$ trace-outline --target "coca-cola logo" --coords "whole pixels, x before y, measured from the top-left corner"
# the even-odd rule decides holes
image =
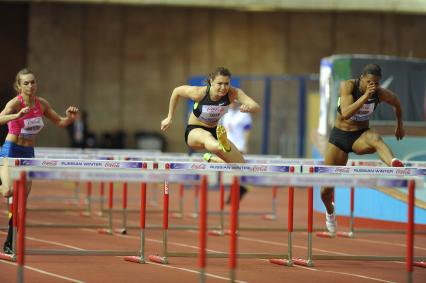
[[[44,166],[57,166],[57,161],[51,160],[44,160],[46,161],[42,161],[41,165]]]
[[[215,106],[208,106],[206,109],[207,112],[212,113],[216,112],[216,113],[221,111],[221,109],[219,107]]]
[[[343,167],[339,167],[335,169],[335,172],[338,173],[346,174],[350,173],[350,169],[348,168]]]
[[[197,170],[198,168],[198,170],[202,169],[206,169],[206,165],[204,164],[193,164],[191,167],[191,169]]]
[[[396,169],[396,174],[405,175],[409,175],[411,173],[409,169]]]
[[[266,172],[267,170],[267,166],[263,165],[255,165],[257,166],[253,166],[253,171],[256,172]]]
[[[120,167],[120,163],[118,162],[107,162],[109,163],[105,163],[105,167],[108,168],[118,168]]]

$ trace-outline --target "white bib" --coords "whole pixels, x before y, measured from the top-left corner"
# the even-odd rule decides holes
[[[370,117],[374,111],[375,104],[374,103],[370,103],[368,104],[364,104],[351,118],[350,116],[350,120],[355,121],[365,121],[370,119]]]
[[[210,123],[214,123],[219,121],[222,116],[226,113],[229,107],[229,105],[224,106],[212,105],[202,105],[201,113],[198,119],[204,122]]]
[[[23,121],[24,123],[24,127],[21,129],[20,136],[24,136],[35,135],[39,133],[44,126],[44,125],[42,117],[35,117],[33,118],[24,119]]]

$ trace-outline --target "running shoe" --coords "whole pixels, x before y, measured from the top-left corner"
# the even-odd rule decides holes
[[[336,218],[335,211],[331,214],[328,214],[326,211],[326,226],[328,230],[331,234],[335,234],[337,230],[337,222]]]
[[[393,158],[391,162],[391,166],[394,167],[404,167],[404,164],[399,159],[395,158]]]
[[[212,157],[214,156],[210,153],[206,153],[203,155],[203,159],[207,162],[210,162]]]
[[[9,255],[13,255],[14,253],[12,248],[12,244],[11,242],[7,242],[7,240],[4,244],[3,249],[4,253]]]
[[[224,152],[229,152],[231,149],[231,147],[228,141],[227,136],[226,129],[222,126],[224,125],[218,125],[216,129],[216,133],[218,141],[220,145],[220,146]]]

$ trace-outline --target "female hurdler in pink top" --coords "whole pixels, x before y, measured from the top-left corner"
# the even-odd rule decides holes
[[[36,97],[37,83],[34,73],[28,69],[22,69],[16,76],[14,86],[17,96],[11,99],[0,113],[0,125],[8,123],[8,133],[1,149],[0,157],[3,157],[3,165],[0,169],[0,175],[1,181],[0,190],[0,194],[6,197],[11,196],[12,192],[9,180],[8,167],[8,161],[6,157],[23,158],[33,158],[36,135],[40,132],[44,125],[42,117],[45,116],[59,127],[66,127],[74,121],[78,108],[71,106],[67,108],[65,117],[58,115],[44,98]],[[13,254],[12,243],[13,233],[12,218],[10,216],[8,234],[3,249],[4,253],[9,254]],[[31,187],[31,182],[27,182],[27,196]]]

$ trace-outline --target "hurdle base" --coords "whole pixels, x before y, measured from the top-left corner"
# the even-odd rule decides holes
[[[353,232],[338,232],[335,234],[339,237],[348,238],[353,238],[354,236]]]
[[[426,268],[426,262],[422,261],[420,262],[414,262],[413,265],[417,267],[419,267]]]
[[[229,230],[224,230],[224,235],[231,235],[231,231],[228,229]],[[239,231],[237,231],[239,230],[235,231],[236,236],[239,236]]]
[[[263,218],[261,219],[273,221],[277,220],[277,216],[274,214],[265,214],[261,217]]]
[[[113,235],[113,232],[109,229],[99,229],[98,232],[98,234],[109,235]]]
[[[269,259],[269,262],[273,264],[288,266],[293,266],[293,262],[292,260],[282,259]]]
[[[157,255],[151,255],[148,257],[150,261],[161,264],[167,264],[169,263],[166,257],[164,257]]]
[[[143,257],[135,256],[125,256],[124,259],[125,261],[141,264],[145,264],[146,262],[144,258]]]
[[[125,228],[121,228],[119,229],[115,229],[114,232],[118,234],[127,235],[127,229]]]
[[[295,265],[307,266],[308,267],[313,267],[314,265],[312,261],[313,260],[309,260],[297,258],[293,258],[292,260]]]
[[[226,233],[222,230],[212,230],[214,231],[210,231],[209,230],[208,235],[213,236],[224,236],[225,234]]]
[[[16,262],[16,256],[15,254],[9,255],[11,254],[7,254],[0,252],[0,260],[5,260],[7,261]]]
[[[316,233],[317,238],[318,237],[325,238],[335,238],[336,236],[336,234],[328,232],[320,232]]]

